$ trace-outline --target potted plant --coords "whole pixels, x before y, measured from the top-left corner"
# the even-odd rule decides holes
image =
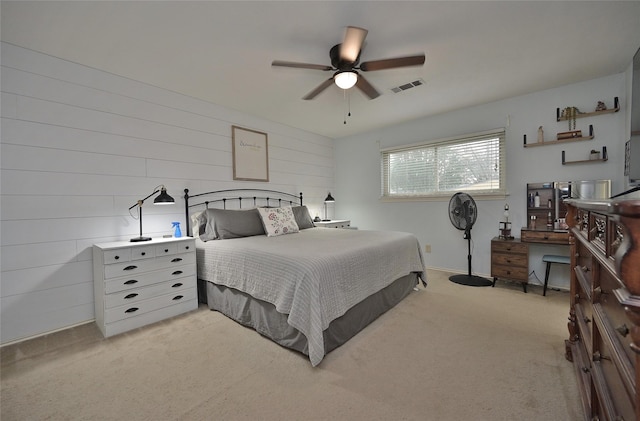
[[[571,107],[565,107],[562,113],[562,115],[568,122],[568,126],[569,130],[575,129],[576,123],[576,117],[579,112],[578,108],[574,106],[569,106]]]

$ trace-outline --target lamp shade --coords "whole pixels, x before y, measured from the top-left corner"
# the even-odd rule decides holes
[[[334,81],[339,88],[345,89],[349,89],[355,85],[357,81],[358,77],[356,72],[345,71],[338,73],[334,76]]]
[[[175,203],[175,201],[172,197],[167,194],[166,188],[162,185],[160,193],[154,200],[154,204],[157,205],[166,205]]]
[[[330,192],[329,192],[328,196],[325,198],[324,202],[327,203],[331,203],[335,202],[335,200],[332,196]]]

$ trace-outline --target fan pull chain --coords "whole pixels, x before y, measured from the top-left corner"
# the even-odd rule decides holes
[[[346,117],[350,117],[351,116],[350,107],[350,93],[346,91],[349,91],[347,90],[343,90],[343,96],[345,100],[346,108],[346,110],[345,115],[343,120],[343,124],[347,125]]]

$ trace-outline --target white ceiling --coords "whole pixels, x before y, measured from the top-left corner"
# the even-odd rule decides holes
[[[13,2],[1,1],[1,37],[4,41],[181,93],[335,139],[425,116],[626,71],[640,43],[640,1],[513,1],[507,2],[463,1],[318,1],[277,2],[219,1],[125,1]],[[350,90],[351,116],[342,124],[347,103],[342,90],[334,85],[309,102],[300,99],[332,74],[316,70],[271,67],[273,59],[330,65],[329,49],[342,40],[344,26],[360,26],[370,31],[360,61],[426,53],[425,66],[370,72],[364,75],[383,95],[371,101],[355,89]],[[426,84],[394,95],[389,89],[421,78]]]

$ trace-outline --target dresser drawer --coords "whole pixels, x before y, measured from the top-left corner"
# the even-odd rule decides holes
[[[526,282],[528,281],[528,267],[517,267],[498,265],[492,265],[491,273],[492,277],[500,278],[504,278],[508,279],[521,281]]]
[[[110,279],[125,276],[134,276],[140,273],[152,271],[182,265],[188,263],[195,263],[196,258],[194,253],[184,253],[178,254],[157,257],[154,259],[149,259],[118,263],[104,266],[104,279]]]
[[[196,298],[196,290],[193,288],[173,293],[155,297],[150,299],[105,310],[105,323],[110,323],[129,318],[133,318],[145,313],[160,309],[186,301],[192,300]]]
[[[523,267],[527,269],[528,262],[528,258],[526,255],[516,254],[511,254],[494,253],[492,256],[492,263],[499,265],[506,265],[519,267]]]
[[[138,273],[123,277],[110,279],[105,281],[104,286],[105,295],[120,291],[126,291],[153,284],[183,278],[183,277],[195,275],[196,271],[195,265],[191,264],[184,264],[162,269],[155,271]]]
[[[592,376],[599,402],[603,403],[605,418],[613,420],[617,419],[632,420],[636,419],[634,409],[633,399],[631,397],[636,392],[626,387],[630,385],[624,381],[619,370],[614,361],[614,354],[608,343],[602,340],[603,335],[595,335],[596,340],[592,366]]]
[[[131,260],[131,248],[123,248],[121,249],[105,250],[103,253],[104,264],[112,264],[122,262],[127,262]]]
[[[196,288],[196,278],[192,272],[185,277],[179,278],[158,283],[153,283],[147,286],[133,288],[119,291],[109,294],[105,296],[105,308],[111,308],[125,305],[129,305],[158,296],[178,292],[190,288]]]
[[[151,258],[155,257],[155,246],[151,245],[149,246],[139,246],[131,249],[131,260],[137,260],[142,259]]]
[[[528,245],[519,242],[501,241],[492,241],[491,245],[492,247],[492,252],[497,253],[503,252],[507,253],[511,253],[528,254]]]
[[[536,242],[548,244],[569,244],[569,233],[562,231],[543,231],[521,230],[521,242],[531,242],[536,243]]]

